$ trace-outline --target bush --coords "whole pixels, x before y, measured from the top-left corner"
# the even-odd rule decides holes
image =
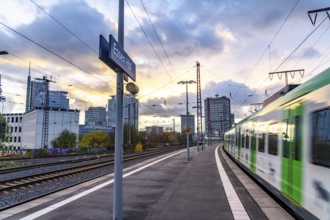
[[[28,150],[24,156],[30,158],[32,158],[34,156],[32,152],[32,150]]]
[[[140,153],[143,152],[143,147],[141,143],[138,143],[135,147],[135,151],[136,153]]]
[[[10,168],[19,166],[20,165],[16,162],[12,161],[2,161],[4,162],[0,162],[0,166],[1,170],[3,168]]]
[[[38,150],[34,156],[38,158],[39,157],[45,157],[49,156],[47,150],[45,149],[38,149]]]

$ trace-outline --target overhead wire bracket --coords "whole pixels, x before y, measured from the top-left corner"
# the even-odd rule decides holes
[[[316,23],[317,16],[318,12],[322,12],[325,11],[330,21],[330,17],[329,10],[330,12],[330,7],[326,7],[328,8],[323,8],[314,10],[308,11],[308,15],[312,24],[315,25]],[[315,14],[313,19],[311,15],[311,14]]]
[[[298,72],[302,78],[304,74],[304,69],[298,69],[296,70],[281,71],[275,72],[270,72],[269,75],[270,79],[272,80],[273,77],[271,77],[275,74],[277,74],[280,80],[282,78],[282,74],[284,74],[285,78],[285,82],[287,86],[288,84],[288,72],[293,79],[296,72]]]

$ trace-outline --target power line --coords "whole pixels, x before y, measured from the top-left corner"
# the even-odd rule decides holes
[[[227,82],[225,80],[214,73],[213,73],[207,69],[203,66],[201,64],[201,67],[214,76],[221,80],[225,83],[230,86],[231,85]]]
[[[316,27],[315,27],[313,31],[310,32],[312,33],[309,33],[297,47],[286,57],[274,71],[274,72],[278,70],[291,56],[295,53],[306,40],[319,28],[327,18],[326,16],[321,23]]]
[[[312,51],[313,47],[319,42],[322,37],[324,37],[325,34],[329,31],[330,27],[330,25],[319,37],[314,43],[314,44],[310,46],[310,47],[303,55],[293,66],[292,68],[293,68],[300,62],[301,62],[304,57],[306,57],[307,54],[311,51]],[[321,54],[317,57],[319,57],[323,54]]]
[[[297,1],[288,15],[283,22],[268,45],[262,53],[260,57],[258,59],[256,63],[248,74],[244,81],[244,84],[250,76],[252,74],[259,63],[264,56],[267,51],[270,47],[270,46],[273,42],[279,33],[282,29],[284,25],[288,20],[292,13],[296,7],[300,0],[297,0]],[[236,91],[236,92],[234,96],[239,92],[240,88]]]
[[[171,75],[169,73],[165,67],[165,66],[162,61],[159,55],[155,49],[152,43],[146,33],[138,19],[131,7],[128,1],[129,0],[126,0],[126,2],[135,18],[138,23],[140,28],[144,34],[153,50],[156,55],[158,59],[162,65],[165,71],[168,75],[170,79],[172,79]]]
[[[28,37],[12,28],[0,21],[0,24],[9,29],[15,33],[28,40],[38,46],[52,54],[62,60],[77,68],[78,69],[87,74],[90,75],[96,79],[102,82],[112,88],[114,88],[113,86],[106,82],[101,79],[93,74],[75,64],[63,57],[56,53],[44,46],[40,44]]]
[[[170,59],[167,53],[159,36],[158,32],[157,32],[155,27],[153,23],[145,6],[142,0],[140,0],[141,3],[144,9],[144,10],[146,13],[149,21],[152,26],[155,33],[162,48],[164,52],[174,73],[176,75],[175,69],[173,67]]]
[[[62,27],[67,31],[70,33],[76,38],[84,45],[97,55],[98,55],[98,52],[97,52],[93,49],[86,43],[80,38],[70,30],[62,23],[49,13],[42,8],[42,7],[37,4],[32,0],[29,0],[34,4],[41,10],[51,18]]]
[[[78,88],[84,91],[87,88],[93,93],[97,95],[99,94],[95,92],[94,93],[94,88],[84,85],[83,87],[81,86],[82,84],[78,82],[72,80],[70,81],[63,81],[67,83],[62,83],[57,82],[57,84],[62,85],[62,87],[66,87],[65,86],[74,84],[74,87],[77,88]],[[10,56],[11,55],[24,61],[28,63],[29,63],[31,62],[30,61],[14,54],[15,53],[10,52]],[[30,63],[33,64],[33,66],[37,66],[45,70],[46,71],[56,75],[58,74],[48,71],[50,70],[45,69],[42,67],[32,62]],[[30,68],[36,72],[38,72],[43,75],[46,75],[43,72],[39,71],[34,68]],[[3,58],[11,61],[12,62],[17,63],[17,62],[8,58],[8,56],[5,56],[1,58]],[[14,80],[22,82],[25,84],[27,82],[25,81],[11,77]],[[75,83],[72,83],[73,82]]]
[[[283,27],[284,25],[287,21],[294,10],[298,4],[300,0],[297,0],[297,1],[289,13],[284,21],[281,25],[280,27],[270,42],[269,45],[270,46],[277,36]]]
[[[172,79],[167,83],[156,89],[152,91],[145,95],[141,96],[140,95],[140,99],[144,98],[151,95],[152,94],[157,91],[168,86],[170,84],[174,82],[174,81],[179,79],[178,77],[173,79]],[[183,74],[182,73],[181,77],[188,73],[193,69],[196,67],[194,65],[192,68],[188,70]]]
[[[296,52],[299,47],[314,33],[327,18],[326,16],[325,18],[318,26],[314,28],[314,30],[309,33],[297,47],[287,56],[284,60],[274,71],[274,72],[280,68],[292,55],[295,51]],[[253,95],[269,78],[267,77],[252,93],[251,95]],[[237,108],[236,108],[234,112],[235,112],[244,104],[248,101],[251,96],[250,96]]]

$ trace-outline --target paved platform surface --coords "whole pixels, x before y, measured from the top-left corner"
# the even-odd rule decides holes
[[[197,152],[196,146],[190,149],[191,161],[186,161],[186,151],[173,153],[150,160],[124,170],[123,218],[135,220],[144,219],[178,219],[182,220],[207,219],[294,219],[251,180],[222,152],[221,147],[216,154],[216,146],[206,146],[205,150]],[[0,213],[0,219],[44,219],[57,220],[93,219],[97,220],[112,219],[113,195],[113,175],[108,175],[30,202],[4,211]],[[221,165],[217,164],[216,155]]]

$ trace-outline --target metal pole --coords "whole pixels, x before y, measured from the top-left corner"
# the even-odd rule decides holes
[[[123,158],[123,102],[123,72],[119,71],[118,70],[117,75],[116,108],[116,117],[115,140],[115,176],[114,181],[113,214],[113,220],[122,220],[123,184],[123,166],[122,162]],[[120,46],[124,49],[124,0],[119,0],[118,33],[118,42]]]
[[[186,128],[188,128],[188,113],[189,115],[188,108],[188,82],[186,82]],[[186,134],[187,148],[187,161],[189,161],[189,134],[186,130]]]
[[[129,124],[128,129],[129,129],[128,132],[128,137],[129,135],[128,140],[129,138],[128,142],[129,148],[131,144],[131,116],[130,111],[131,113],[130,104],[131,106],[131,101],[129,98],[128,113],[128,126]]]

